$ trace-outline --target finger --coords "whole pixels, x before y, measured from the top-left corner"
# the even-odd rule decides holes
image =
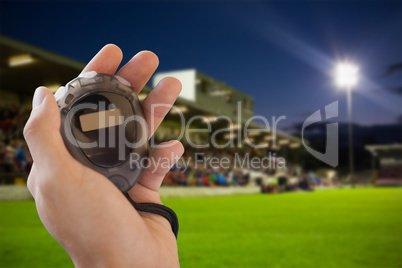
[[[114,75],[117,69],[121,62],[123,57],[122,52],[119,47],[113,44],[108,44],[101,49],[92,59],[86,66],[81,73],[90,71],[94,71],[98,73],[104,73]]]
[[[150,151],[149,163],[150,161],[149,167],[145,169],[139,181],[140,184],[152,190],[157,191],[159,188],[165,175],[171,168],[180,158],[184,152],[184,148],[181,142],[176,140],[171,141],[160,144]]]
[[[117,74],[118,75],[124,78],[130,82],[133,89],[137,94],[141,91],[157,68],[159,64],[159,60],[157,56],[153,52],[147,51],[141,51],[134,56],[129,62],[122,67]]]
[[[151,137],[162,121],[171,108],[178,96],[181,91],[182,86],[179,80],[172,77],[168,77],[161,80],[157,85],[148,95],[142,102],[145,117],[148,124],[148,129],[149,137]]]
[[[33,99],[33,108],[30,116],[24,128],[24,136],[27,142],[31,154],[37,168],[47,170],[58,165],[62,165],[61,159],[69,159],[71,157],[66,149],[60,133],[60,114],[58,106],[54,97],[50,90],[44,87],[39,87],[35,92]]]
[[[134,187],[128,191],[129,195],[137,202],[151,202],[160,203],[160,198],[157,192],[166,174],[171,168],[180,158],[184,152],[184,148],[180,141],[174,140],[168,142],[162,143],[150,151],[149,158],[149,165],[144,171],[140,179]]]

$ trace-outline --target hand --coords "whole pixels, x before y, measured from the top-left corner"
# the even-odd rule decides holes
[[[34,92],[33,109],[24,130],[24,134],[34,160],[34,164],[28,179],[28,187],[35,200],[39,216],[47,230],[64,248],[69,254],[76,267],[175,267],[179,266],[176,240],[168,221],[160,215],[136,211],[126,198],[107,178],[76,161],[67,151],[60,134],[60,113],[54,97],[48,89],[41,87]],[[142,102],[145,116],[148,123],[148,132],[151,137],[172,105],[181,90],[181,84],[176,78],[165,78],[154,88]],[[139,93],[158,66],[158,57],[151,52],[143,51],[134,56],[117,74],[130,81],[133,89]],[[144,202],[161,203],[158,189],[168,169],[166,165],[152,166],[146,169],[138,182],[128,193],[135,202]],[[88,64],[82,72],[93,71],[114,75],[122,59],[122,51],[116,45],[106,45]],[[150,150],[149,157],[157,159],[163,157],[172,158],[172,153],[176,159],[182,155],[184,149],[179,141],[172,141]],[[159,105],[151,114],[151,105],[156,103],[168,105]]]

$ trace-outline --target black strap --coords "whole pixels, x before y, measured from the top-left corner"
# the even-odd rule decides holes
[[[124,194],[129,201],[134,207],[136,210],[146,212],[157,214],[161,216],[162,216],[168,220],[171,226],[173,232],[177,240],[179,226],[178,219],[176,213],[171,209],[163,205],[154,203],[137,203],[133,200],[131,198],[128,193],[124,193]]]

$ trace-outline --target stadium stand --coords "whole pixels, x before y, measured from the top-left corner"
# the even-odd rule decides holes
[[[369,145],[365,148],[371,153],[373,161],[373,173],[378,174],[375,180],[375,185],[380,186],[402,186],[402,144],[394,144],[390,145]]]
[[[277,130],[276,133],[251,119],[254,114],[252,97],[196,70],[192,69],[154,74],[153,85],[166,76],[175,76],[182,81],[183,89],[175,105],[153,137],[155,143],[177,138],[181,130],[180,120],[177,110],[185,115],[186,120],[196,116],[203,116],[198,120],[194,120],[191,127],[205,129],[208,123],[211,127],[210,133],[197,133],[189,131],[181,140],[185,146],[186,152],[184,158],[189,164],[188,168],[181,173],[175,170],[183,170],[179,163],[169,173],[164,181],[164,185],[215,186],[240,185],[273,185],[277,184],[271,169],[254,169],[231,166],[225,168],[218,166],[197,167],[196,153],[202,152],[204,157],[213,157],[234,159],[236,155],[245,156],[247,152],[252,157],[264,158],[271,152],[275,152],[278,156],[285,152],[296,150],[300,147],[301,143],[300,139]],[[21,182],[21,178],[26,179],[32,164],[32,160],[22,134],[22,131],[31,109],[32,96],[35,88],[40,85],[44,85],[54,91],[78,75],[86,64],[4,36],[0,36],[1,63],[0,84],[0,184],[13,184]],[[192,149],[190,141],[197,144],[208,143],[214,131],[225,128],[233,131],[235,135],[223,132],[216,137],[217,142],[221,144],[225,143],[232,139],[238,145],[230,149],[219,149],[211,148],[200,150]],[[261,149],[253,149],[244,142],[244,136],[242,132],[247,122],[251,122],[249,127],[253,129],[250,138],[253,144],[259,144]],[[138,96],[142,101],[152,89],[151,86],[146,86]],[[286,172],[294,178],[294,170],[290,167]],[[220,115],[230,119],[233,123],[228,125],[228,120],[221,120]]]

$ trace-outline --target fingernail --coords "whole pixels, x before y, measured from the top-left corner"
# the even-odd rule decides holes
[[[46,94],[45,92],[45,88],[43,87],[38,87],[35,91],[33,98],[33,102],[32,107],[34,108],[41,104],[42,103],[44,99]]]

